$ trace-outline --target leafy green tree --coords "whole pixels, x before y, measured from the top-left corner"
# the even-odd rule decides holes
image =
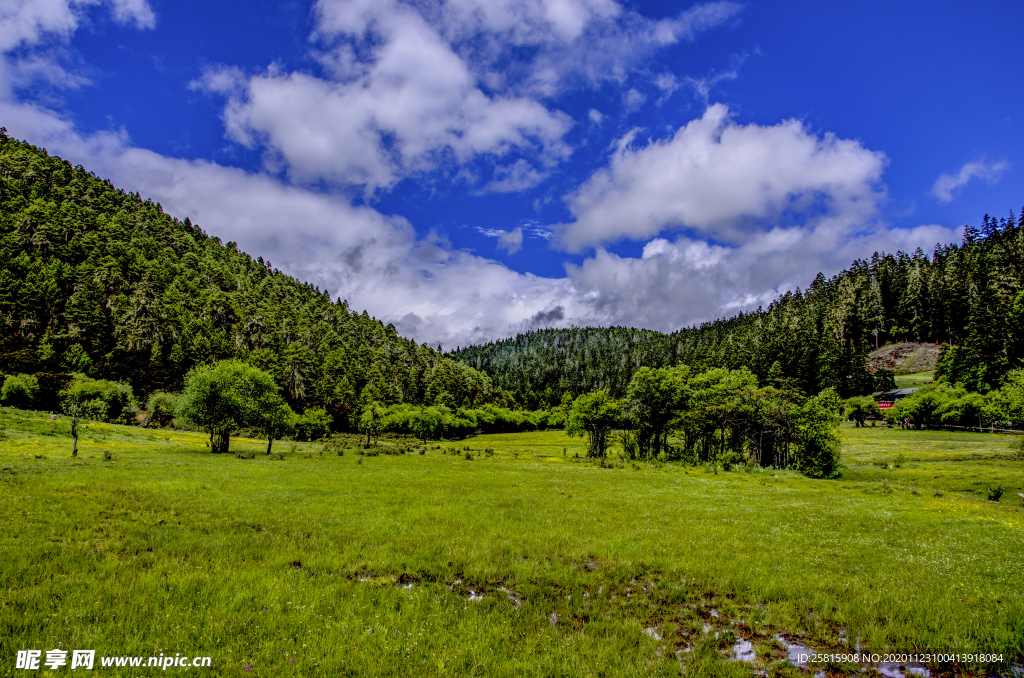
[[[295,422],[295,430],[300,439],[313,441],[321,439],[329,435],[332,421],[331,417],[324,408],[314,407],[308,409],[300,416],[298,416]]]
[[[436,407],[422,407],[414,416],[412,423],[412,431],[426,444],[429,437],[440,437],[443,424],[444,416],[440,408]]]
[[[835,403],[831,401],[833,394],[821,394],[808,399],[801,409],[797,425],[797,450],[794,456],[795,466],[802,473],[813,478],[833,478],[839,475],[839,467],[841,443],[837,431],[840,418],[837,412]]]
[[[656,456],[660,454],[665,443],[669,424],[677,416],[677,411],[684,406],[687,394],[686,383],[689,368],[657,368],[641,367],[634,374],[628,386],[624,403],[625,412],[633,424],[636,433],[639,453],[643,456]]]
[[[244,426],[263,430],[278,407],[279,388],[269,374],[247,363],[235,360],[224,360],[215,364],[197,367],[186,377],[185,386],[176,414],[179,420],[209,432],[211,452],[216,453],[228,453],[231,433]]]
[[[862,427],[866,425],[865,420],[871,417],[881,418],[881,412],[876,401],[872,398],[867,396],[856,396],[845,400],[846,412],[849,420],[856,422],[856,427]]]
[[[85,394],[81,391],[73,391],[68,391],[62,392],[61,408],[65,415],[69,418],[70,426],[70,433],[73,439],[72,458],[77,457],[78,451],[79,425],[86,413],[86,403]]]
[[[18,374],[14,375],[8,375],[4,381],[0,397],[5,405],[21,409],[29,409],[35,402],[39,392],[39,386],[37,377],[33,375]]]
[[[268,413],[259,429],[267,436],[267,455],[271,454],[274,440],[296,429],[297,416],[288,404],[278,395],[268,403]]]
[[[588,456],[600,458],[605,458],[608,437],[611,432],[622,425],[622,407],[619,401],[609,396],[606,390],[598,390],[578,397],[574,402],[566,423],[566,432],[573,437],[587,437],[589,442]]]
[[[387,414],[387,409],[378,403],[372,402],[365,407],[360,415],[359,426],[360,430],[367,435],[366,447],[370,447],[372,438],[375,442],[379,436],[384,419]]]
[[[74,374],[71,382],[60,396],[66,399],[69,394],[74,394],[81,407],[81,418],[107,422],[129,424],[134,421],[134,398],[132,389],[129,385],[108,380],[94,379],[82,374]]]
[[[941,423],[938,412],[944,405],[965,395],[966,391],[962,388],[952,387],[947,384],[933,384],[924,386],[897,402],[885,412],[886,419],[891,423],[909,420],[911,426],[917,429],[934,426]]]
[[[148,427],[150,423],[154,423],[159,426],[164,426],[169,425],[172,421],[180,401],[180,394],[161,391],[151,394],[147,402],[146,408],[148,415],[142,427]]]

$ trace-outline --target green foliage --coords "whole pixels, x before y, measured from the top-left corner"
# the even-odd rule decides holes
[[[171,423],[180,402],[180,394],[161,391],[152,394],[147,402],[146,409],[148,413],[148,417],[147,424],[154,424],[160,426],[165,426]]]
[[[872,417],[877,418],[881,418],[881,412],[876,401],[872,398],[867,396],[856,396],[845,400],[845,410],[848,420],[856,422],[856,427],[865,426],[865,420]]]
[[[294,424],[295,433],[299,440],[310,441],[315,441],[327,437],[330,433],[330,428],[332,421],[331,417],[324,408],[309,408],[302,415],[297,417]]]
[[[635,454],[629,454],[630,458],[658,456],[665,445],[669,424],[677,415],[678,410],[686,403],[689,393],[687,386],[688,369],[640,367],[634,374],[627,388],[624,406],[626,415],[630,420],[636,435]],[[631,445],[627,450],[633,450]]]
[[[60,395],[64,402],[72,401],[75,407],[80,408],[80,416],[85,419],[115,423],[132,423],[135,409],[132,389],[129,385],[107,380],[93,379],[83,374],[75,374],[72,381]]]
[[[621,427],[622,415],[622,404],[612,397],[604,389],[578,396],[574,402],[566,421],[566,431],[570,436],[579,437],[587,436],[589,442],[588,453],[590,457],[605,458],[608,438],[613,429]]]
[[[229,451],[230,434],[241,427],[263,429],[269,427],[272,416],[279,411],[282,402],[278,386],[269,374],[247,363],[226,359],[211,366],[202,366],[195,369],[186,377],[185,386],[175,416],[184,423],[209,432],[212,453],[225,453]]]
[[[39,391],[38,379],[33,375],[18,374],[16,375],[9,375],[5,378],[0,396],[4,405],[28,410],[35,402]]]
[[[794,456],[795,468],[805,475],[814,478],[833,478],[839,475],[839,466],[841,442],[837,430],[840,419],[834,392],[825,391],[817,396],[808,399],[801,409],[797,422],[797,446]]]

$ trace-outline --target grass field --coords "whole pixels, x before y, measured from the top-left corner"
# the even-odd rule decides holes
[[[926,384],[934,381],[934,370],[904,375],[899,375],[895,377],[897,388],[909,388],[920,387]]]
[[[14,668],[15,653],[23,649],[95,649],[98,655],[209,655],[211,669],[167,669],[197,675],[613,676],[807,674],[787,661],[787,645],[834,651],[997,653],[1003,662],[934,666],[942,673],[1006,675],[1024,659],[1024,513],[1017,492],[1024,492],[1024,466],[1005,436],[844,427],[844,475],[839,481],[813,481],[785,471],[724,471],[667,464],[621,464],[605,469],[573,458],[583,442],[556,432],[483,436],[456,443],[434,443],[420,455],[339,456],[313,443],[276,443],[285,459],[266,459],[262,441],[233,440],[232,448],[258,452],[254,460],[210,453],[201,434],[87,423],[77,459],[71,459],[67,423],[9,410],[0,413],[0,519],[10,527],[0,538],[0,676],[29,675]],[[98,670],[98,675],[148,675],[155,668]],[[1002,501],[987,501],[989,488],[1003,486]],[[858,670],[854,665],[832,665],[829,674]],[[734,645],[748,652],[746,661],[733,661]]]

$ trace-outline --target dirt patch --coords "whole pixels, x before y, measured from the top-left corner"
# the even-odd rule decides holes
[[[939,348],[938,344],[903,342],[882,347],[870,353],[870,370],[875,371],[882,369],[892,370],[896,375],[905,375],[934,370],[939,356]]]

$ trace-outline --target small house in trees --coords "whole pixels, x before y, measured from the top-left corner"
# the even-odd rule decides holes
[[[892,407],[895,403],[918,390],[917,388],[905,388],[882,392],[874,397],[880,409],[887,409]]]

